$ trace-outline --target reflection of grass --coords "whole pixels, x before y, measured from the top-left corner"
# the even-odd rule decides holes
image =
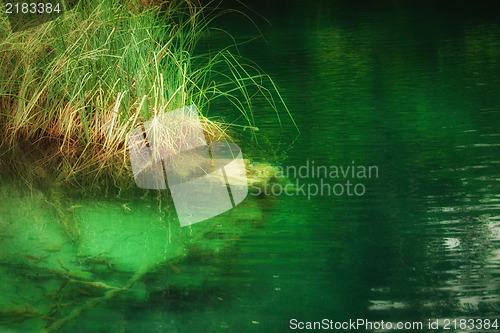
[[[252,67],[244,67],[229,49],[224,49],[212,56],[194,54],[194,47],[215,15],[205,7],[184,1],[176,1],[159,4],[155,1],[124,1],[110,0],[102,1],[82,0],[73,10],[50,22],[28,30],[6,34],[7,22],[4,17],[0,23],[0,56],[3,64],[0,70],[0,130],[3,148],[16,152],[28,149],[41,167],[58,170],[57,183],[64,180],[95,181],[98,175],[118,176],[126,171],[126,135],[147,120],[163,112],[191,104],[197,105],[200,110],[207,111],[210,101],[223,97],[244,117],[250,128],[254,127],[250,98],[256,93],[262,94],[276,111],[273,95],[280,97],[272,80]],[[225,137],[224,125],[202,118],[205,134],[215,140]],[[38,168],[30,172],[38,176],[47,174]]]

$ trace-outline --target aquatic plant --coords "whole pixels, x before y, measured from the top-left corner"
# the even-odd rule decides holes
[[[31,283],[45,279],[55,282],[43,288],[43,297],[24,306],[0,307],[0,313],[16,322],[33,320],[35,325],[44,325],[47,333],[58,331],[86,311],[123,294],[131,294],[136,282],[164,267],[180,272],[176,265],[193,257],[221,252],[252,224],[239,222],[242,218],[235,209],[221,220],[196,225],[196,232],[173,223],[172,208],[167,191],[147,192],[140,198],[151,214],[140,220],[122,196],[127,187],[134,188],[127,152],[127,134],[161,113],[193,104],[199,109],[205,135],[212,141],[231,140],[228,134],[231,124],[215,121],[207,116],[214,101],[226,101],[225,107],[234,108],[234,120],[243,119],[233,128],[256,129],[253,118],[252,96],[259,94],[269,102],[269,110],[276,112],[281,98],[273,81],[253,65],[245,65],[231,47],[208,54],[196,50],[197,42],[209,33],[211,21],[223,12],[188,1],[155,1],[81,0],[75,7],[56,19],[29,29],[12,32],[5,16],[0,16],[0,132],[0,188],[4,198],[12,198],[20,182],[3,189],[4,171],[17,175],[24,183],[19,187],[27,193],[14,202],[9,199],[3,210],[21,211],[25,201],[34,219],[12,219],[12,235],[6,248],[16,249],[4,263],[24,272],[23,280]],[[83,189],[99,197],[107,192],[115,188],[114,202],[103,202],[104,207],[84,206],[82,196],[71,196],[73,189]],[[261,220],[262,212],[255,201],[246,201],[253,215],[245,211],[245,219]],[[43,238],[43,244],[30,245],[37,250],[19,256],[17,248],[29,248],[28,241],[36,243]],[[105,221],[95,215],[95,211],[108,213]],[[24,237],[23,230],[45,236]],[[252,176],[251,183],[260,181]],[[164,147],[175,143],[164,142]]]
[[[41,182],[43,186],[72,183],[92,188],[112,184],[123,186],[131,181],[127,152],[127,134],[147,120],[161,113],[194,103],[202,113],[202,122],[205,134],[212,140],[228,140],[227,131],[229,125],[206,118],[211,102],[224,98],[235,111],[235,118],[244,118],[247,128],[255,128],[251,97],[258,92],[268,100],[271,108],[277,112],[276,100],[282,101],[273,81],[254,66],[245,65],[230,47],[211,54],[197,54],[196,43],[210,31],[210,24],[222,11],[188,1],[175,1],[165,2],[151,1],[81,0],[76,7],[54,20],[28,30],[6,33],[9,24],[5,17],[1,19],[0,57],[3,65],[0,69],[0,121],[1,147],[6,152],[2,158],[29,182]]]

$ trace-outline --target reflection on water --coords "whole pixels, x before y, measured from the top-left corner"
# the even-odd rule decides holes
[[[281,286],[282,293],[289,293],[278,303],[275,321],[285,325],[287,318],[300,317],[304,320],[317,320],[326,316],[346,319],[356,317],[388,320],[495,316],[499,311],[500,301],[499,230],[499,139],[500,99],[498,94],[500,66],[500,20],[487,14],[489,7],[481,9],[461,3],[405,5],[388,4],[375,8],[342,2],[324,2],[308,8],[289,4],[284,11],[263,4],[263,12],[269,14],[273,25],[263,30],[267,43],[245,49],[244,54],[254,59],[275,78],[301,130],[301,134],[284,156],[277,159],[279,164],[301,166],[309,159],[323,165],[362,164],[379,166],[380,178],[366,184],[367,192],[362,199],[343,197],[292,198],[281,196],[283,218],[266,229],[286,230],[287,243],[293,248],[282,249],[280,240],[269,234],[267,241],[283,252],[280,258],[292,262],[298,256],[302,261],[277,273],[280,277],[293,276]],[[285,137],[294,138],[293,132],[269,126],[260,129],[272,144],[281,144]],[[268,124],[273,117],[260,114],[256,120]]]

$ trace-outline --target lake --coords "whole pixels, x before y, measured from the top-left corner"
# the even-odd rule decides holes
[[[282,105],[277,104],[280,119],[261,96],[252,101],[257,132],[241,131],[235,137],[245,156],[256,165],[272,164],[286,180],[267,187],[267,191],[251,191],[243,203],[221,217],[193,226],[193,234],[204,225],[237,222],[249,227],[229,238],[231,246],[210,247],[210,255],[195,256],[142,277],[131,290],[133,295],[112,298],[84,311],[60,330],[64,332],[287,332],[326,320],[333,325],[361,319],[373,323],[422,323],[423,328],[413,327],[416,331],[437,331],[437,326],[463,332],[481,329],[489,319],[494,327],[500,307],[500,20],[496,6],[488,2],[442,1],[405,2],[399,1],[356,2],[342,1],[278,1],[251,5],[259,15],[242,6],[258,27],[241,15],[232,12],[213,22],[240,43],[256,38],[237,47],[241,55],[256,64],[273,79],[296,124],[296,128]],[[102,228],[102,233],[116,233],[135,224],[173,219],[168,213],[147,215],[152,203],[134,203],[96,198],[75,203],[77,218],[97,222],[127,221],[118,227]],[[127,255],[133,268],[157,250],[153,246],[143,253],[150,239],[166,230],[119,239],[129,245],[115,248]],[[111,286],[126,278],[108,278],[105,259],[112,260],[112,256],[87,254],[87,264],[94,264],[93,276],[108,280]],[[227,45],[228,36],[219,29],[207,37],[202,47]],[[18,275],[26,266],[3,268],[5,280],[21,289]],[[33,266],[37,259],[44,260],[28,247],[11,250]],[[230,109],[213,107],[208,115],[232,121]],[[62,303],[91,298],[88,287],[80,294],[68,294]],[[24,331],[26,323],[7,325],[7,332]],[[24,287],[36,289],[39,282],[30,278]],[[26,209],[17,210],[20,220],[33,204],[26,203]],[[460,319],[475,319],[464,326]],[[48,214],[37,218],[48,220],[54,217]],[[377,326],[359,328],[376,331]],[[159,275],[175,276],[163,279]]]

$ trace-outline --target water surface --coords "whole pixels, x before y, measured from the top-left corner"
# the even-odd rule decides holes
[[[182,288],[170,288],[167,282],[153,275],[146,276],[134,290],[144,297],[117,298],[86,311],[61,331],[80,332],[288,332],[290,319],[314,321],[326,318],[338,321],[361,318],[377,321],[423,321],[439,318],[496,318],[500,304],[500,94],[500,23],[491,5],[460,2],[416,2],[412,5],[395,2],[380,2],[370,5],[320,1],[309,6],[297,1],[255,5],[272,24],[255,17],[264,37],[238,47],[242,55],[254,61],[274,79],[300,130],[300,135],[281,107],[282,126],[262,98],[253,100],[258,141],[250,140],[245,130],[240,145],[247,158],[284,167],[311,164],[329,166],[378,166],[378,176],[364,179],[325,179],[332,185],[347,181],[364,184],[364,195],[289,195],[248,197],[246,205],[236,208],[232,220],[240,214],[244,223],[252,226],[221,254],[196,259],[162,274],[179,274],[184,283]],[[216,22],[240,41],[255,37],[258,32],[238,15],[230,15]],[[103,221],[127,219],[115,205],[111,208],[104,203],[109,214],[100,217]],[[228,38],[214,33],[208,41],[213,45],[224,44]],[[304,184],[320,184],[321,178],[299,179]],[[231,110],[221,109],[212,113],[230,118]],[[137,206],[138,210],[146,214],[147,206]],[[95,203],[83,203],[84,209]]]

